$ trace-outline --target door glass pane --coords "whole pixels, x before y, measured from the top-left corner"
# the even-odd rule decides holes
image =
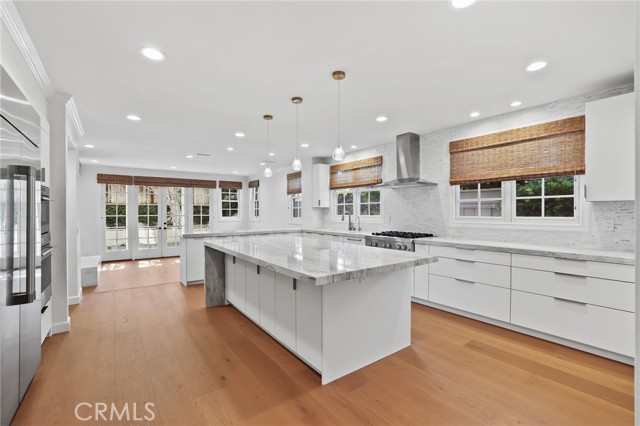
[[[184,188],[178,187],[166,187],[165,189],[166,217],[166,240],[165,245],[168,247],[178,247],[180,243],[180,238],[184,231]]]
[[[105,218],[105,251],[116,251],[127,250],[128,246],[127,219],[127,186],[116,184],[105,184],[105,208],[104,212]]]
[[[155,186],[141,185],[138,188],[138,248],[142,250],[147,249],[153,249],[158,248],[159,235],[157,215],[158,211],[159,195],[159,187]]]

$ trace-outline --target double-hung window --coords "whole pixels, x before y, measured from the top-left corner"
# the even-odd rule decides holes
[[[260,215],[259,194],[259,187],[251,187],[250,190],[250,219],[255,221],[259,220]]]
[[[515,204],[514,215],[514,219],[527,218],[535,218],[542,219],[546,218],[561,219],[572,219],[576,217],[578,212],[578,185],[576,185],[576,177],[572,176],[564,176],[562,177],[557,177],[523,180],[515,182],[515,191],[514,198]]]
[[[210,214],[211,188],[199,188],[197,187],[192,189],[193,193],[192,197],[193,203],[192,230],[193,233],[206,233],[210,231],[209,227],[210,221]]]
[[[296,223],[301,222],[302,218],[302,193],[297,194],[292,194],[288,197],[290,197],[290,218],[291,222]]]
[[[240,209],[240,199],[241,189],[233,188],[221,188],[219,192],[220,194],[220,211],[219,220],[224,221],[228,221],[241,220]]]

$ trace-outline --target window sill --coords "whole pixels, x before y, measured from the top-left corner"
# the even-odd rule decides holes
[[[218,218],[218,222],[241,222],[243,218],[239,217],[228,217],[224,218],[220,217],[222,218]]]
[[[259,222],[260,220],[260,218],[258,217],[251,217],[249,220],[252,222]]]

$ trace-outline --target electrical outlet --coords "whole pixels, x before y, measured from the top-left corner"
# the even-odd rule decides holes
[[[610,231],[614,231],[615,227],[615,225],[614,220],[610,219],[609,220],[605,220],[604,223],[605,230]]]

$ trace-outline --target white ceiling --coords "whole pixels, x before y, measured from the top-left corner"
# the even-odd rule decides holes
[[[301,156],[329,156],[336,142],[336,84],[330,73],[338,68],[347,72],[347,78],[341,83],[343,145],[370,146],[393,141],[396,134],[409,131],[422,133],[470,121],[469,113],[477,109],[485,117],[509,112],[512,100],[521,100],[524,108],[632,81],[633,61],[633,2],[559,2],[493,2],[481,0],[467,9],[455,9],[447,2],[96,2],[17,2],[17,7],[56,89],[74,95],[86,133],[82,143],[94,144],[97,148],[81,150],[81,162],[97,159],[102,165],[167,169],[172,166],[185,171],[250,174],[260,170],[258,163],[266,158],[264,114],[272,114],[272,149],[277,168],[292,162],[295,144],[295,108],[289,100],[293,95],[305,98],[300,108],[301,140],[312,146],[301,150]],[[139,56],[141,46],[154,46],[167,53],[167,60],[158,64]],[[523,69],[534,60],[546,60],[549,66],[535,74]],[[210,153],[212,157],[187,160],[185,154]],[[140,123],[124,119],[127,114],[141,115]],[[385,124],[373,119],[382,113],[390,118]],[[241,140],[233,136],[238,130],[248,135]]]

